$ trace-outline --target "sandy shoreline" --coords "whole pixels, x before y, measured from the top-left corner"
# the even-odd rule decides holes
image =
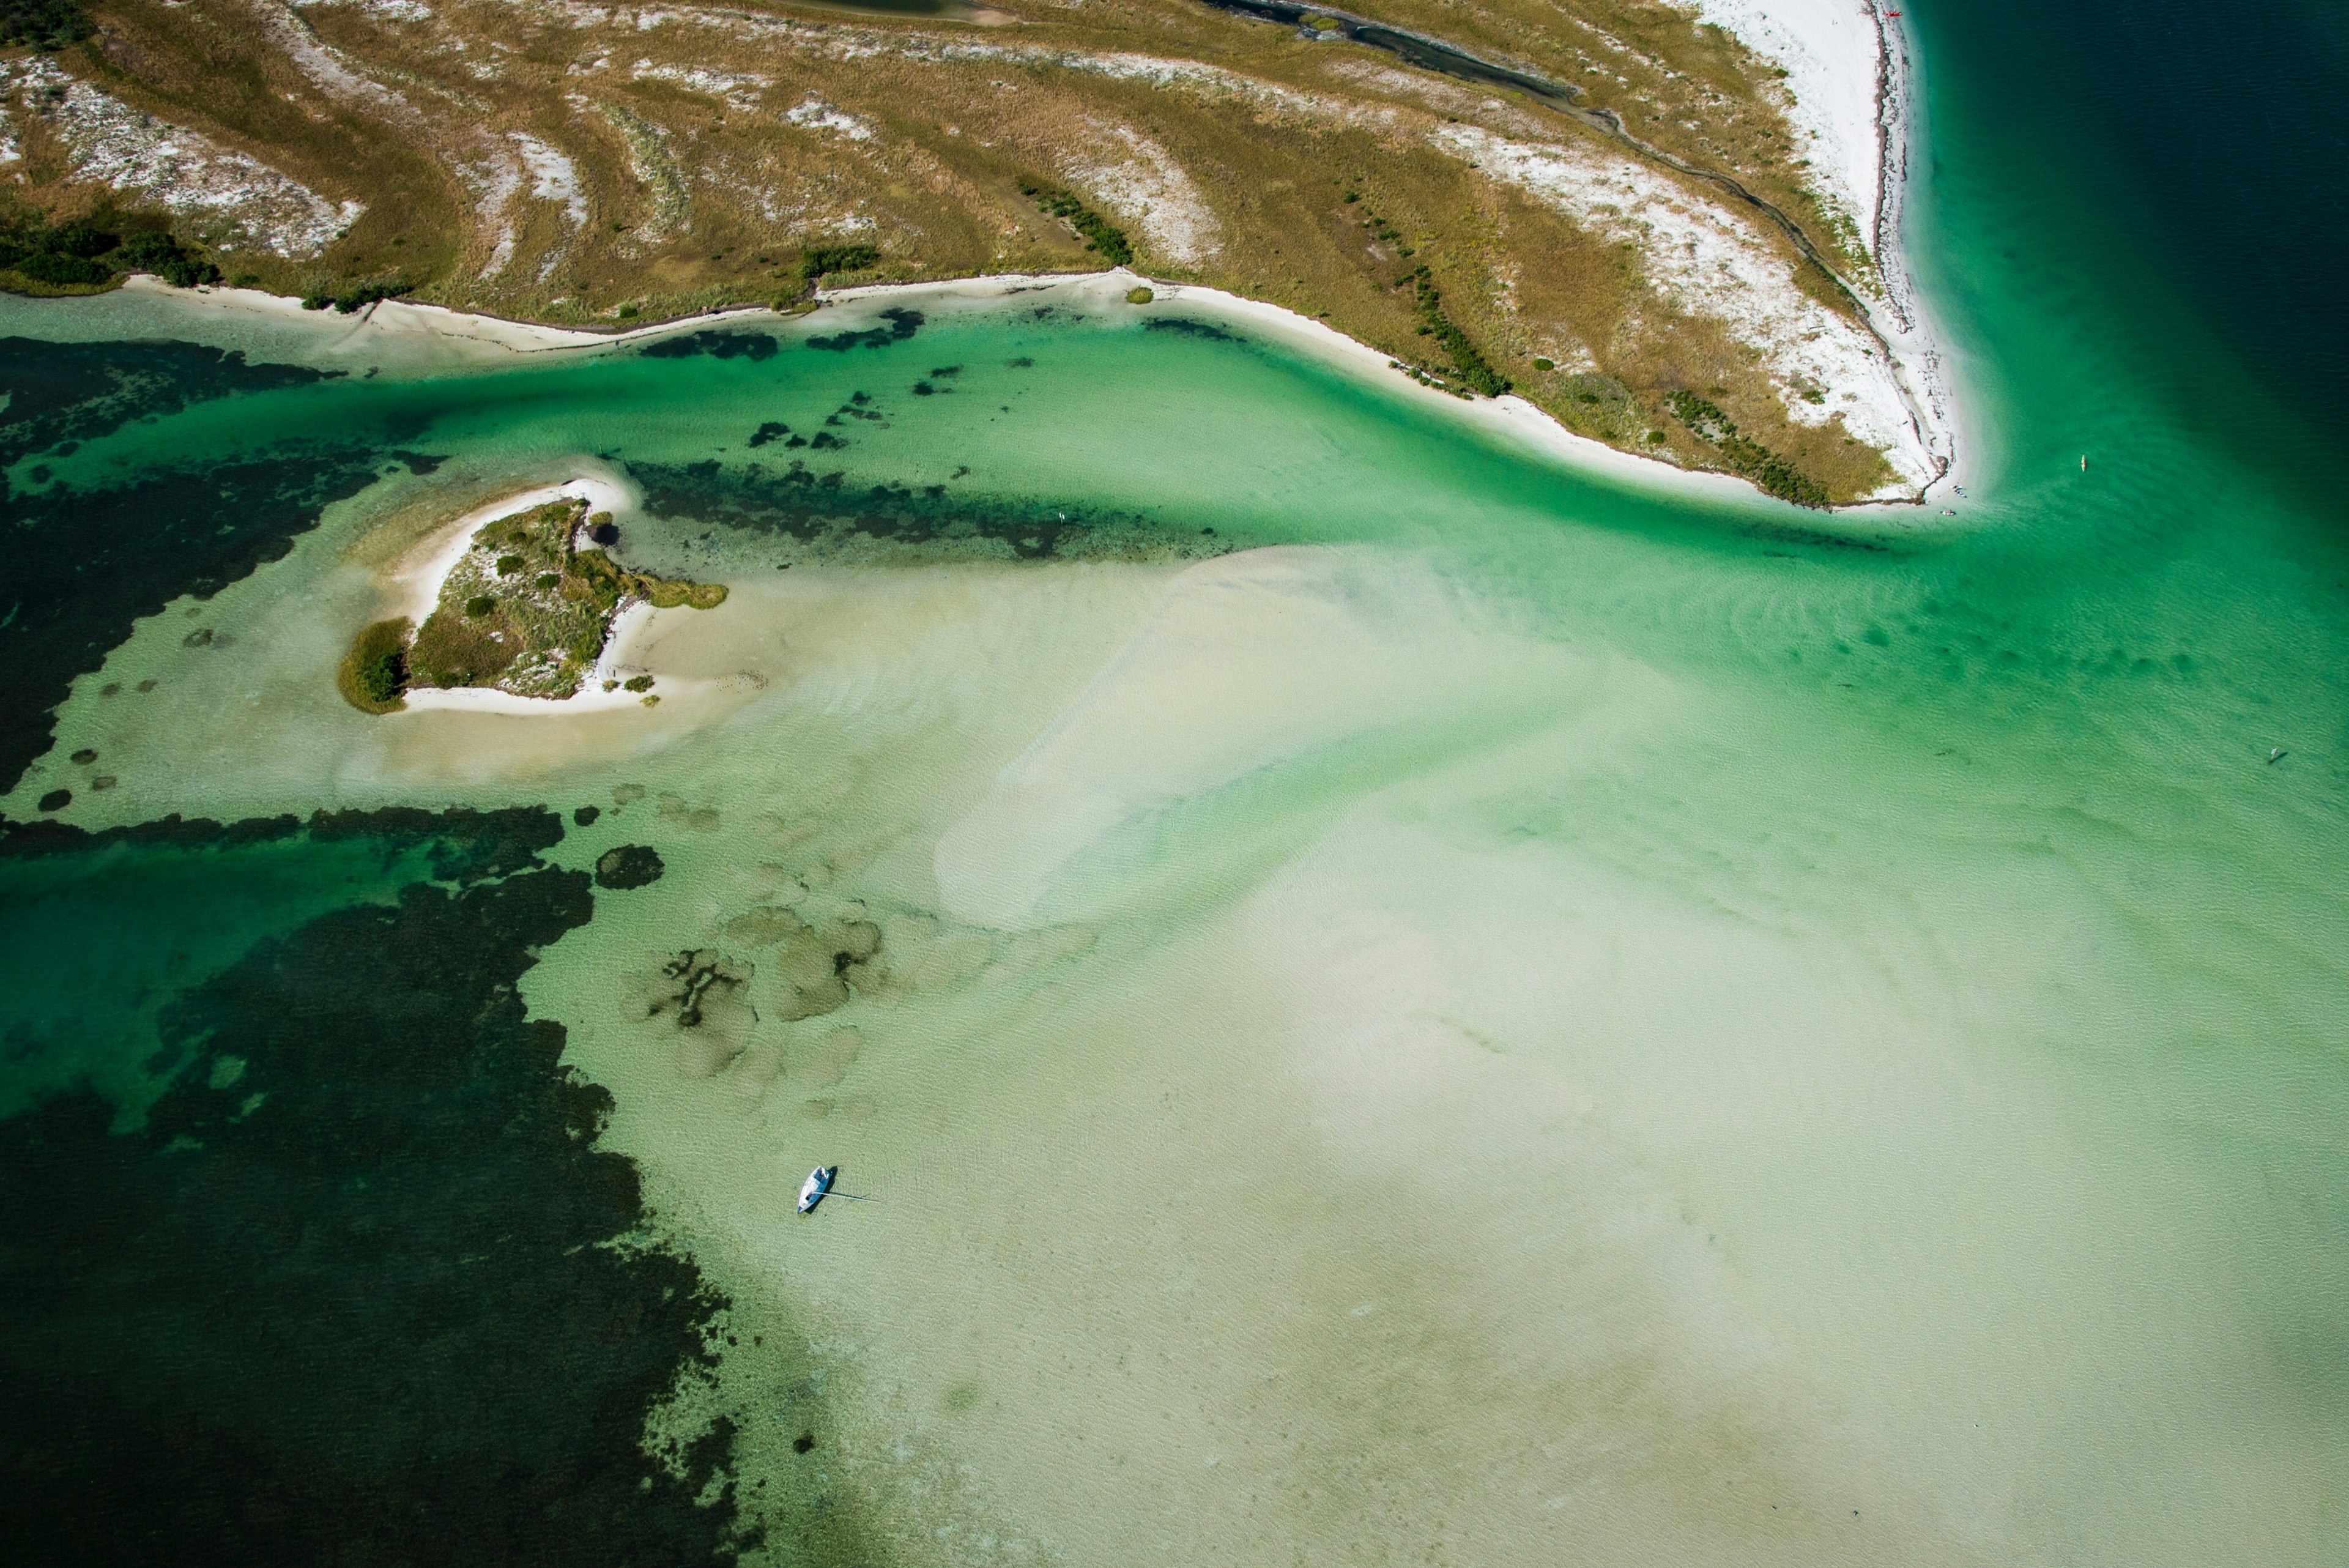
[[[1896,482],[1914,490],[1834,508],[1838,513],[1936,505],[1959,474],[1960,431],[1946,356],[1918,298],[1904,251],[1910,151],[1924,144],[1916,60],[1889,0],[1677,0],[1690,22],[1716,25],[1783,73],[1787,110],[1822,198],[1850,220],[1850,240],[1872,254],[1876,276],[1862,306],[1897,396],[1882,401],[1883,423],[1909,428],[1894,441]],[[1006,296],[1046,288],[1069,290],[1109,308],[1124,308],[1110,293],[1147,282],[1161,298],[1217,319],[1243,322],[1314,356],[1399,379],[1415,395],[1442,397],[1392,369],[1390,356],[1285,307],[1198,285],[1161,282],[1123,269],[1110,273],[978,275],[818,293],[816,320],[748,303],[657,322],[557,326],[390,298],[350,315],[302,309],[300,299],[242,288],[177,289],[143,275],[58,315],[68,337],[125,330],[129,316],[143,334],[191,312],[267,352],[408,370],[491,368],[514,358],[636,342],[736,320],[813,333],[873,299],[950,300],[981,307]],[[1528,400],[1507,397],[1486,405],[1444,398],[1452,412],[1553,460],[1683,494],[1754,494],[1746,481],[1699,471],[1578,435]]]
[[[1049,291],[1101,310],[1182,306],[1195,313],[1229,321],[1379,382],[1384,390],[1442,406],[1447,412],[1541,455],[1613,478],[1682,494],[1755,498],[1755,487],[1733,474],[1691,470],[1614,448],[1570,431],[1545,410],[1517,395],[1471,401],[1423,386],[1396,369],[1392,357],[1319,321],[1278,306],[1206,286],[1163,281],[1123,268],[1092,274],[1012,274],[866,286],[821,293],[822,318],[829,325],[838,309],[856,319],[893,304],[915,302],[985,310],[1009,297]],[[436,346],[474,360],[606,347],[738,322],[786,327],[817,320],[748,305],[612,333],[598,333],[465,314],[429,305],[386,301],[350,320],[302,311],[296,300],[239,289],[180,290],[142,276],[131,279],[125,289],[177,301],[182,308],[321,327],[330,336],[332,353],[401,358],[403,348],[430,359]],[[1123,294],[1137,284],[1151,286],[1157,297],[1153,306],[1128,306]],[[1836,508],[1839,513],[1914,505],[1913,502],[1876,503]]]
[[[1884,10],[1884,0],[1868,0],[1880,44],[1880,75],[1877,109],[1881,187],[1877,216],[1876,255],[1895,332],[1878,324],[1892,349],[1896,371],[1908,379],[1913,400],[1928,426],[1923,434],[1946,461],[1941,477],[1924,488],[1920,498],[1930,504],[1943,499],[1935,493],[1962,488],[1971,472],[1966,462],[1973,444],[1963,439],[1958,402],[1942,337],[1934,328],[1924,299],[1916,289],[1909,261],[1908,206],[1910,151],[1926,145],[1923,98],[1905,30]]]
[[[1877,504],[1940,504],[1936,493],[1958,480],[1959,434],[1942,348],[1924,320],[1907,264],[1905,217],[1910,149],[1923,145],[1920,97],[1915,90],[1916,66],[1889,0],[1687,0],[1702,22],[1718,26],[1785,72],[1792,119],[1798,138],[1806,139],[1816,188],[1830,209],[1841,209],[1873,261],[1880,298],[1863,301],[1872,327],[1883,345],[1920,448],[1941,472],[1920,486],[1917,500]]]

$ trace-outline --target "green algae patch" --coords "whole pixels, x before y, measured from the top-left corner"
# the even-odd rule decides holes
[[[437,605],[406,651],[408,680],[413,684],[448,689],[488,688],[524,696],[560,699],[572,695],[601,653],[617,613],[634,602],[660,608],[712,608],[726,599],[725,586],[663,578],[625,568],[600,547],[577,548],[579,530],[608,522],[606,514],[586,518],[585,502],[563,500],[494,520],[481,527],[443,580]]]
[[[356,637],[337,670],[336,690],[347,703],[365,713],[380,714],[401,711],[406,707],[404,693],[408,680],[407,644],[413,622],[402,617],[371,623]]]

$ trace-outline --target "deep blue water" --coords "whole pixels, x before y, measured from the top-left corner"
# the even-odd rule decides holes
[[[2338,452],[2336,404],[2349,363],[2349,7],[2282,0],[2147,0],[2121,5],[2074,0],[1918,0],[1904,9],[1921,33],[1932,113],[1953,134],[1935,136],[1932,175],[1949,198],[1944,223],[1997,225],[2013,234],[2014,287],[2070,302],[2075,287],[2107,315],[2097,333],[2130,350],[2133,371],[2166,399],[2183,431],[2213,442],[2332,514]]]

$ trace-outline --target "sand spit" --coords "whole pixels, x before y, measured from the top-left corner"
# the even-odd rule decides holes
[[[612,340],[613,334],[510,320],[402,300],[384,300],[349,316],[328,310],[306,311],[297,298],[252,289],[218,286],[191,290],[177,288],[143,274],[127,279],[121,291],[141,299],[169,299],[191,311],[231,325],[243,320],[297,326],[314,334],[326,357],[443,362],[454,359],[500,359],[512,354],[590,346]]]
[[[1920,490],[1920,500],[1957,480],[1961,450],[1955,403],[1940,341],[1924,318],[1907,263],[1905,217],[1910,150],[1925,145],[1916,65],[1897,16],[1879,0],[1693,0],[1700,21],[1723,26],[1757,54],[1786,70],[1787,116],[1808,143],[1817,192],[1829,209],[1850,221],[1854,236],[1874,260],[1881,298],[1867,302],[1871,323],[1887,348],[1920,442],[1940,469]]]

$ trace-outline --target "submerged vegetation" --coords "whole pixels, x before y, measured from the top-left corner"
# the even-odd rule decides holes
[[[171,952],[191,926],[245,920],[256,868],[364,840],[387,859],[430,856],[389,902],[354,898],[281,935],[262,935],[217,973],[175,977],[156,1001],[153,1100],[138,1115],[79,1083],[0,1118],[0,1545],[14,1563],[730,1563],[760,1540],[737,1495],[735,1422],[655,1426],[678,1389],[708,1376],[729,1325],[729,1300],[686,1253],[656,1235],[636,1163],[601,1145],[613,1097],[564,1064],[564,1026],[531,1016],[519,987],[544,948],[588,923],[596,903],[587,873],[546,866],[561,819],[544,809],[435,814],[394,808],[313,818],[150,824],[96,836],[47,824],[0,832],[0,870],[115,885],[140,917],[89,940],[130,954]],[[866,1562],[846,1510],[799,1524],[816,1561]],[[64,1008],[72,980],[46,974],[11,1008],[9,1040],[26,1043],[18,1009]],[[218,866],[191,884],[189,860]]]
[[[14,788],[28,764],[48,748],[53,710],[68,698],[76,676],[96,671],[139,622],[184,595],[200,602],[288,551],[330,503],[351,496],[380,478],[387,454],[413,465],[429,461],[413,453],[388,454],[325,433],[308,444],[227,451],[212,444],[168,458],[146,453],[138,468],[109,472],[91,485],[47,482],[35,462],[0,493],[0,522],[11,542],[11,593],[17,604],[0,618],[0,788]],[[0,462],[17,464],[39,452],[59,454],[147,419],[166,419],[191,406],[237,395],[317,385],[333,374],[305,367],[247,362],[241,352],[175,341],[67,343],[0,337]]]
[[[1774,452],[1739,433],[1737,426],[1718,405],[1683,389],[1671,393],[1665,400],[1676,417],[1694,434],[1716,449],[1732,470],[1769,494],[1805,507],[1824,508],[1831,504],[1827,491]]]
[[[444,580],[437,606],[404,650],[407,683],[444,688],[490,688],[528,697],[564,698],[574,693],[602,651],[616,613],[632,602],[661,607],[712,608],[726,598],[726,588],[629,571],[599,547],[579,548],[575,540],[584,524],[593,537],[609,526],[608,514],[586,517],[585,503],[564,499],[483,524]],[[362,697],[378,689],[363,683],[383,667],[361,645],[388,622],[363,632],[345,661]]]

